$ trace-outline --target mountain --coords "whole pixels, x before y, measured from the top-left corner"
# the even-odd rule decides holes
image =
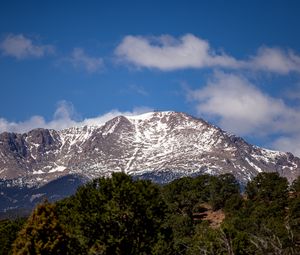
[[[29,214],[31,210],[27,210],[37,205],[35,204],[42,202],[46,197],[50,201],[55,201],[71,195],[75,193],[77,188],[82,185],[87,181],[79,176],[73,175],[66,175],[52,181],[40,187],[26,187],[15,186],[8,180],[4,182],[0,183],[0,218],[7,218],[7,216],[12,217]]]
[[[275,171],[286,177],[291,181],[300,175],[300,159],[288,153],[269,150],[248,144],[243,139],[228,133],[202,120],[183,113],[175,112],[151,112],[136,116],[119,116],[110,120],[102,125],[94,126],[74,127],[59,131],[44,129],[35,129],[27,133],[19,134],[3,132],[0,136],[0,182],[3,187],[17,187],[38,188],[60,177],[70,175],[80,176],[84,179],[90,179],[101,176],[107,176],[116,171],[123,171],[139,178],[149,178],[161,183],[167,182],[182,176],[192,176],[206,173],[211,174],[233,173],[240,183],[244,184],[262,171],[268,172]]]

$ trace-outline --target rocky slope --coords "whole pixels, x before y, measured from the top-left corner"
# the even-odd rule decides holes
[[[60,177],[40,187],[25,187],[13,186],[10,180],[4,182],[0,182],[0,220],[3,218],[13,218],[21,216],[25,216],[30,213],[30,209],[34,207],[37,203],[41,203],[45,198],[49,201],[55,201],[74,194],[79,186],[83,185],[87,181],[79,176],[73,175],[65,175],[67,176]]]
[[[291,181],[300,174],[300,159],[291,154],[264,149],[249,144],[240,138],[229,134],[216,127],[209,124],[202,119],[198,119],[183,113],[173,112],[152,112],[136,116],[119,116],[109,121],[103,125],[95,126],[75,127],[59,131],[43,129],[36,129],[24,134],[4,133],[0,134],[0,178],[4,180],[10,179],[11,185],[39,186],[66,174],[78,174],[88,178],[108,175],[115,171],[123,171],[132,175],[153,178],[161,183],[178,177],[206,173],[212,174],[233,173],[243,184],[262,171],[276,171],[285,176]]]

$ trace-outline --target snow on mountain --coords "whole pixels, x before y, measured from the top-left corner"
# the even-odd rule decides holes
[[[101,176],[107,176],[116,171],[123,171],[134,176],[150,178],[160,182],[170,181],[181,176],[191,176],[206,173],[212,174],[233,173],[241,183],[245,183],[260,172],[267,172],[276,171],[285,176],[291,181],[300,174],[300,159],[291,154],[264,149],[249,144],[242,139],[226,132],[202,120],[183,113],[170,112],[151,112],[136,116],[119,116],[110,120],[103,125],[78,127],[69,128],[61,131],[42,129],[36,129],[24,134],[4,133],[0,134],[0,178],[4,180],[11,180],[16,185],[39,186],[66,175],[77,174],[89,179]]]

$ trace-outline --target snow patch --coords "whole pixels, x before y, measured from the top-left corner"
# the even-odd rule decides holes
[[[145,113],[138,115],[128,115],[126,116],[125,114],[125,116],[127,119],[132,121],[133,119],[133,121],[136,120],[146,120],[151,118],[152,116],[153,118],[154,112],[147,112],[149,113]]]
[[[47,193],[37,193],[39,194],[35,194],[31,196],[30,201],[31,202],[32,202],[36,199],[46,194]]]
[[[58,166],[54,168],[52,168],[49,172],[49,173],[58,172],[62,172],[67,168],[63,166]]]
[[[246,157],[245,159],[248,163],[249,165],[253,167],[253,168],[259,172],[262,172],[262,169],[260,168],[252,162]]]
[[[144,120],[142,121],[146,120],[151,119],[154,115],[163,116],[174,112],[170,111],[163,111],[161,112],[150,112],[137,115],[125,115],[125,116],[127,119],[132,121],[137,120]]]
[[[33,171],[33,175],[36,175],[42,174],[46,173],[41,170],[37,170],[39,171]]]

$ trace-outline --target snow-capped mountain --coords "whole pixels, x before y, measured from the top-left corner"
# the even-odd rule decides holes
[[[89,179],[101,176],[105,176],[117,171],[123,171],[134,176],[154,179],[160,182],[166,182],[181,176],[189,176],[207,173],[212,174],[233,173],[241,183],[245,183],[259,173],[263,171],[267,172],[276,171],[291,181],[300,175],[300,159],[291,154],[264,149],[249,144],[242,139],[226,132],[202,120],[183,113],[173,112],[152,112],[136,116],[121,116],[114,118],[102,125],[94,126],[74,127],[59,131],[43,129],[36,129],[24,134],[6,133],[0,134],[0,178],[9,182],[11,186],[41,186],[62,176],[73,174]]]

